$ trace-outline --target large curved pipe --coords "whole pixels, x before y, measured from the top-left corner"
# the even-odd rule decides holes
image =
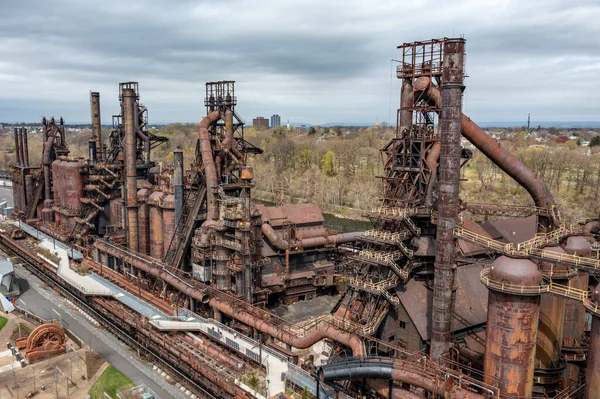
[[[598,233],[600,230],[600,220],[593,220],[585,224],[582,230],[583,234],[588,235],[592,234],[593,233]]]
[[[312,248],[327,245],[334,245],[354,241],[365,234],[362,232],[351,232],[349,233],[337,234],[326,236],[307,238],[298,241],[297,246],[304,248]],[[292,249],[293,244],[284,239],[279,237],[271,225],[267,223],[264,223],[261,228],[262,232],[267,238],[272,245],[281,250],[285,250]]]
[[[309,334],[300,337],[294,332],[285,329],[275,321],[262,320],[257,315],[241,309],[232,303],[216,298],[211,298],[208,303],[209,306],[243,323],[296,348],[303,349],[309,347],[325,338],[329,338],[351,348],[354,356],[366,356],[366,350],[362,339],[355,335],[326,324],[314,330]],[[162,268],[156,266],[139,256],[101,240],[97,240],[94,245],[101,251],[116,257],[133,266],[165,282],[184,294],[205,304],[209,296],[207,292],[208,287],[197,282],[193,285],[187,283],[175,275]]]
[[[213,189],[218,185],[215,163],[213,156],[208,128],[220,119],[220,112],[216,110],[211,112],[200,121],[199,128],[199,136],[201,155],[206,177],[207,191],[207,203],[208,205],[207,218],[215,221],[218,217],[218,209],[214,195]]]
[[[351,348],[354,356],[366,356],[366,351],[363,341],[356,335],[340,330],[330,325],[326,324],[314,330],[306,335],[300,336],[294,332],[283,328],[269,321],[259,319],[249,313],[234,308],[231,303],[227,303],[215,298],[211,298],[208,303],[210,307],[219,311],[284,343],[296,348],[301,349],[308,348],[325,338],[328,338],[347,346]]]
[[[426,368],[421,368],[413,363],[401,360],[383,359],[373,358],[375,359],[364,358],[366,359],[351,359],[323,366],[319,369],[319,378],[324,382],[328,382],[344,380],[372,378],[385,379],[412,385],[426,390],[445,399],[483,399],[484,396],[465,389],[456,383],[454,379],[450,378],[444,381],[431,377]]]
[[[526,189],[533,199],[536,206],[546,208],[551,208],[555,203],[553,196],[543,180],[538,178],[535,173],[509,152],[503,148],[498,142],[486,133],[466,115],[462,114],[461,125],[462,135],[506,173],[524,188]],[[416,80],[414,84],[415,90],[422,91],[426,91],[429,98],[435,105],[441,106],[442,101],[440,89],[431,84],[430,78],[423,77]]]

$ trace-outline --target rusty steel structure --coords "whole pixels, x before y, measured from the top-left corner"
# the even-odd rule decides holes
[[[16,340],[16,346],[19,350],[23,350],[26,359],[30,363],[40,359],[48,358],[50,356],[55,356],[66,352],[66,337],[63,329],[56,324],[48,323],[36,327],[27,337],[23,337]]]
[[[151,150],[168,139],[149,132],[147,108],[141,102],[137,81],[119,84],[120,113],[113,116],[112,132],[103,141],[99,92],[90,92],[92,122],[87,159],[69,157],[63,121],[43,120],[43,153],[40,167],[30,167],[26,129],[15,128],[15,164],[11,169],[17,224],[0,231],[0,247],[21,259],[34,273],[84,306],[113,333],[166,368],[195,394],[231,398],[271,397],[288,389],[310,392],[319,397],[346,397],[511,399],[539,397],[597,398],[600,337],[600,294],[588,292],[598,280],[600,260],[591,256],[600,228],[600,220],[588,220],[581,228],[563,225],[551,192],[542,180],[462,113],[466,41],[462,38],[443,38],[398,45],[402,56],[396,72],[401,84],[396,133],[381,149],[383,190],[377,207],[365,215],[374,227],[364,232],[337,233],[325,227],[322,211],[314,204],[266,206],[253,199],[254,175],[250,160],[264,152],[246,140],[233,81],[207,82],[204,95],[206,114],[199,123],[195,157],[186,171],[183,149],[174,149],[172,166],[155,162]],[[532,205],[465,203],[460,200],[461,169],[471,160],[472,152],[461,145],[461,135],[531,194]],[[329,294],[339,295],[332,310],[295,323],[277,316],[270,308]],[[80,272],[77,277],[65,277],[42,246],[45,234],[66,247],[69,265]],[[249,372],[270,383],[253,391],[243,383]],[[95,281],[123,295],[86,289],[90,271]],[[307,349],[320,352],[325,364],[319,365]],[[586,324],[586,313],[592,314],[591,330]],[[485,216],[483,223],[470,219]]]

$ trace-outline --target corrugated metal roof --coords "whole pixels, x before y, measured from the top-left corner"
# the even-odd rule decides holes
[[[263,222],[268,222],[275,227],[284,225],[286,223],[298,225],[307,224],[321,224],[325,221],[323,215],[318,205],[312,204],[287,204],[280,206],[276,206],[268,207],[262,204],[257,204],[256,207],[261,212]]]
[[[480,275],[483,265],[474,264],[458,267],[456,277],[457,288],[456,295],[455,316],[452,322],[452,331],[457,331],[485,323],[487,319],[487,307],[488,293],[486,287],[480,282]],[[412,279],[404,286],[397,286],[396,292],[400,300],[416,327],[422,339],[430,340],[432,307],[433,301],[433,291],[426,287],[425,283]]]

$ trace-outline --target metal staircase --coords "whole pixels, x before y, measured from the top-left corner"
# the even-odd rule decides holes
[[[189,247],[194,231],[196,223],[200,216],[201,211],[206,201],[206,188],[204,187],[197,190],[190,190],[186,196],[185,202],[180,219],[177,222],[177,226],[165,257],[165,262],[171,266],[179,268],[183,260],[185,254],[185,250]]]

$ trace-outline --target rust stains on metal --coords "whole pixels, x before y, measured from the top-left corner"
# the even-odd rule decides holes
[[[433,360],[439,361],[450,348],[452,344],[451,326],[454,309],[455,283],[455,264],[456,248],[454,234],[454,230],[459,208],[460,161],[462,149],[460,141],[461,134],[460,119],[462,112],[462,91],[465,39],[449,39],[444,41],[442,102],[440,123],[441,131],[441,147],[439,171],[439,185],[438,218],[436,241],[435,274],[432,320],[432,337],[430,354]]]
[[[484,365],[484,382],[499,387],[501,397],[517,397],[530,398],[532,394],[540,298],[539,293],[532,295],[523,295],[497,291],[490,286],[489,292],[486,346]],[[490,274],[490,280],[502,284],[509,284],[516,287],[532,287],[539,286],[542,281],[542,274],[535,263],[526,259],[515,259],[502,256],[493,262]]]
[[[137,95],[134,89],[128,88],[124,88],[122,92],[123,119],[123,123],[125,135],[125,162],[126,184],[127,233],[127,241],[130,249],[137,252],[139,248],[138,239],[137,178],[137,172],[136,168],[137,160],[137,149],[136,126],[137,108],[136,103]]]
[[[91,105],[92,127],[92,140],[96,143],[95,147],[98,161],[102,161],[103,159],[102,135],[101,130],[100,98],[100,92],[91,92]]]
[[[597,314],[593,314],[592,324],[590,332],[590,345],[587,357],[587,369],[585,379],[585,399],[600,398],[600,316]],[[600,303],[600,285],[595,288],[593,299],[595,303]]]

